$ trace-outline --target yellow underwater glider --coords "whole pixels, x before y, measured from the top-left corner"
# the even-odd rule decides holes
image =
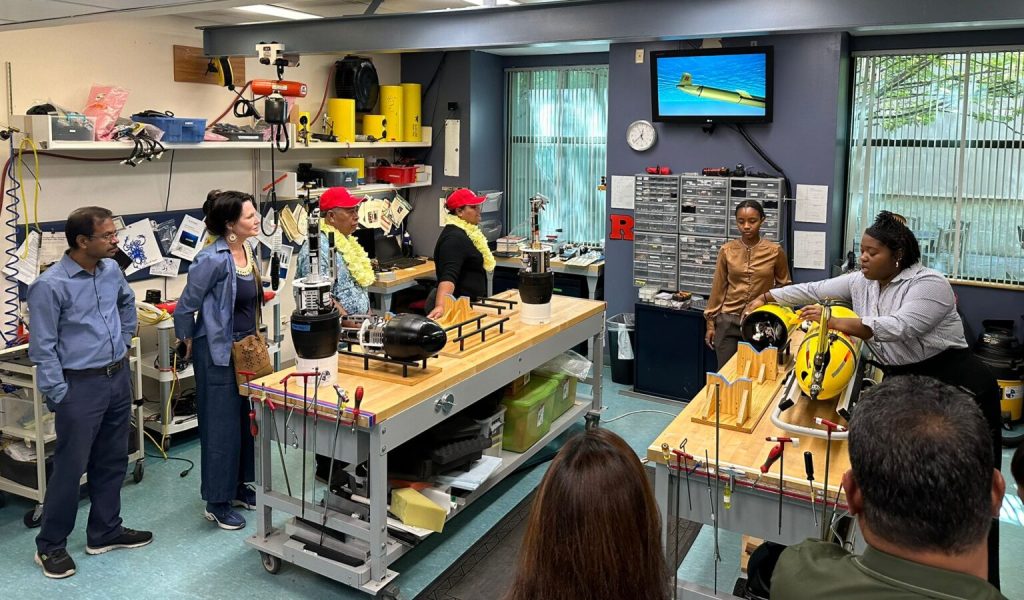
[[[746,92],[741,90],[733,91],[717,88],[693,84],[693,79],[691,73],[684,73],[676,87],[683,92],[692,95],[703,98],[725,102],[761,108],[765,108],[765,99],[761,97],[753,96]]]

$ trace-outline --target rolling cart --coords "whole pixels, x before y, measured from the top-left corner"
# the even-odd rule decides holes
[[[28,391],[29,398],[24,400],[8,395],[3,398],[4,406],[0,406],[4,411],[0,416],[0,432],[7,438],[30,445],[36,450],[35,469],[35,485],[28,485],[0,476],[0,507],[5,503],[4,492],[36,501],[36,506],[25,514],[23,522],[29,528],[38,527],[41,523],[47,481],[45,451],[38,451],[56,439],[56,434],[47,428],[45,417],[50,414],[36,385],[36,366],[28,359],[28,344],[3,350],[0,354],[0,384],[18,387]],[[135,441],[135,451],[129,454],[129,462],[134,462],[131,475],[133,481],[138,484],[144,478],[143,415],[141,400],[141,380],[139,338],[135,337],[129,352],[129,366],[132,374],[134,402],[132,409]],[[20,403],[22,409],[31,410],[33,416],[31,429],[21,426],[10,417],[14,406],[7,403]],[[83,474],[82,483],[86,483],[86,478]]]

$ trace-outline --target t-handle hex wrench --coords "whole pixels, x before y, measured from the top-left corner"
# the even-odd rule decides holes
[[[794,447],[799,447],[799,438],[773,436],[765,437],[766,441],[774,442],[778,443],[780,464],[779,483],[778,493],[779,497],[778,522],[778,531],[781,536],[782,530],[783,493],[784,479],[784,452],[785,444],[792,443]]]
[[[827,432],[827,439],[825,469],[823,483],[823,502],[820,527],[820,537],[823,541],[827,540],[827,522],[826,522],[828,502],[828,481],[830,464],[831,442],[833,432],[843,432],[847,430],[844,426],[820,417],[815,417],[815,423],[825,427]]]

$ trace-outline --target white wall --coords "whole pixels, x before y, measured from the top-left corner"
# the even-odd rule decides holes
[[[0,123],[7,121],[7,114],[22,114],[32,105],[48,101],[71,110],[82,110],[92,84],[114,84],[131,90],[123,117],[145,109],[170,110],[177,116],[214,119],[234,100],[234,93],[215,85],[173,82],[173,44],[202,47],[202,36],[191,21],[180,17],[155,17],[80,24],[0,33],[0,60],[11,62],[13,106],[8,106],[6,85],[0,101]],[[39,221],[62,221],[76,206],[104,205],[117,214],[149,213],[157,221],[166,204],[171,211],[200,207],[210,189],[237,189],[255,192],[254,172],[257,160],[267,169],[271,150],[176,150],[168,195],[171,152],[164,153],[163,159],[132,168],[118,163],[85,163],[42,157],[40,168],[42,189],[39,200]],[[334,61],[345,54],[302,56],[300,66],[287,69],[284,78],[307,83],[310,95],[299,101],[301,109],[316,114]],[[293,170],[299,161],[331,162],[327,152],[296,151],[275,155],[277,169]],[[400,54],[373,56],[382,84],[399,83]],[[166,289],[165,297],[176,297],[184,284],[184,275],[172,281],[154,280],[132,284],[141,300],[147,288]],[[254,57],[246,59],[246,79],[275,77],[272,68],[258,64]],[[143,332],[144,352],[155,350],[155,339],[151,330]],[[289,294],[282,312],[286,318],[293,308]],[[8,147],[0,148],[0,162],[7,161]],[[237,122],[230,114],[224,121]],[[93,152],[79,156],[98,156]]]

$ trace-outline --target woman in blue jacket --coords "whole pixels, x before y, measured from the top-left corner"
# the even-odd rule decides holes
[[[207,230],[216,239],[199,253],[189,269],[186,285],[174,312],[175,333],[186,345],[187,355],[192,357],[196,378],[201,455],[201,496],[207,502],[204,517],[224,529],[239,529],[245,526],[245,519],[232,507],[255,508],[255,491],[245,484],[254,480],[254,441],[248,426],[248,402],[238,391],[231,353],[232,343],[256,331],[262,298],[257,257],[247,240],[260,233],[260,219],[251,195],[236,191],[212,191],[203,206]]]

